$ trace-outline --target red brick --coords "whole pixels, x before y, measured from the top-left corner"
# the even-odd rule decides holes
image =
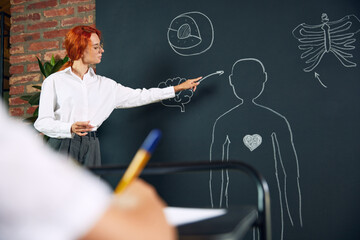
[[[95,4],[90,4],[88,5],[78,6],[78,12],[85,12],[95,10],[96,7]]]
[[[37,62],[37,61],[36,57],[40,57],[40,54],[34,55],[36,54],[32,54],[30,55],[20,55],[16,56],[12,55],[10,57],[10,64],[15,64],[25,62]]]
[[[24,114],[24,108],[22,107],[17,107],[13,108],[15,107],[10,107],[9,112],[11,116],[23,116]]]
[[[61,59],[59,58],[63,59],[66,55],[66,50],[59,50],[55,51],[50,51],[45,53],[44,57],[44,61],[50,61],[52,56],[54,56],[55,59]]]
[[[63,19],[61,22],[61,26],[66,26],[80,24],[86,24],[93,23],[93,17],[91,14],[90,16],[82,18],[76,17]]]
[[[66,34],[70,29],[70,28],[68,29],[64,29],[49,31],[43,33],[43,38],[46,39],[50,39],[60,37],[65,38]]]
[[[10,37],[10,43],[12,44],[20,42],[24,42],[29,41],[36,40],[40,38],[40,33],[25,33],[27,34],[23,33],[25,34],[15,35]]]
[[[32,115],[38,107],[39,106],[31,106],[27,108],[26,113]]]
[[[25,89],[23,85],[19,85],[21,86],[11,86],[10,89],[9,94],[12,95],[17,95],[22,94],[24,93],[24,89]]]
[[[12,97],[10,98],[9,99],[9,104],[10,106],[21,105],[27,104],[28,102],[23,100],[19,97]]]
[[[19,76],[11,76],[10,79],[10,85],[25,83],[30,82],[39,82],[42,75],[39,73],[35,74],[30,74]]]
[[[27,7],[28,10],[35,9],[42,9],[50,7],[54,7],[58,5],[57,2],[57,0],[47,0],[49,1],[44,1],[31,4],[30,3]]]
[[[70,4],[79,3],[86,2],[90,2],[90,0],[61,0],[60,3],[63,4]]]
[[[73,7],[69,7],[67,8],[57,9],[47,10],[43,12],[43,13],[45,17],[49,17],[66,16],[73,15],[74,13],[74,9]]]
[[[11,28],[10,29],[12,33],[20,32],[24,32],[24,28],[25,29],[24,25],[11,25]]]
[[[33,51],[38,51],[48,49],[54,49],[58,48],[59,45],[58,41],[46,41],[44,42],[37,42],[30,44],[28,50]]]
[[[37,90],[39,89],[32,87],[36,85],[37,86],[41,86],[41,84],[28,84],[26,87],[26,93],[30,94],[33,93],[41,91],[39,90]]]
[[[27,28],[29,30],[36,30],[44,28],[49,28],[56,27],[58,25],[58,21],[54,20],[53,21],[43,22],[31,25],[28,25]]]
[[[10,10],[11,14],[17,13],[21,13],[24,12],[25,6],[21,5],[17,6],[11,6]]]
[[[23,45],[20,45],[16,46],[12,46],[10,49],[10,54],[17,54],[24,53],[24,47]]]
[[[38,64],[39,63],[35,63],[31,64],[28,64],[27,67],[27,72],[36,72],[40,71]]]
[[[20,65],[16,66],[10,66],[9,70],[10,74],[20,74],[24,72],[24,67],[23,65]]]
[[[29,0],[10,0],[11,5],[15,5],[24,3],[28,1],[31,1]]]
[[[17,16],[15,17],[11,17],[11,22],[12,24],[17,22],[33,20],[40,20],[40,14],[38,13],[32,13],[30,14]]]

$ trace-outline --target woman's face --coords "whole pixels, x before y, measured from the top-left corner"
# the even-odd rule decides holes
[[[90,42],[88,46],[86,48],[83,54],[82,61],[83,59],[83,63],[88,64],[97,64],[101,62],[102,52],[103,54],[104,50],[101,45],[100,40],[97,34],[93,33],[92,33],[90,38]]]

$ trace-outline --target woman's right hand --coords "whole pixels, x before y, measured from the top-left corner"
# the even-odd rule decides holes
[[[190,89],[193,91],[195,91],[197,87],[200,83],[199,80],[203,77],[199,77],[194,79],[189,79],[176,86],[174,86],[174,89],[175,93],[185,90]]]
[[[92,131],[92,128],[93,130],[94,126],[90,125],[90,121],[79,121],[74,123],[73,123],[71,127],[71,133],[74,133],[80,136],[84,136],[88,134],[87,132]]]

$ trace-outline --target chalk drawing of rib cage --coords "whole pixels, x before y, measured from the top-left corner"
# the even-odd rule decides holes
[[[167,35],[169,44],[174,51],[178,54],[182,56],[189,56],[198,55],[205,52],[212,46],[214,39],[214,31],[212,23],[208,17],[203,13],[194,11],[194,12],[183,13],[172,20],[168,29]]]
[[[297,26],[292,32],[293,36],[300,42],[299,49],[303,51],[300,58],[306,60],[305,63],[310,65],[303,69],[306,72],[310,72],[318,65],[325,53],[332,52],[344,67],[357,67],[356,63],[349,60],[354,56],[349,52],[356,48],[353,44],[357,39],[353,36],[360,31],[360,20],[354,15],[348,15],[336,21],[330,21],[326,13],[323,13],[321,17],[322,19],[322,23],[317,25],[310,25],[303,23]]]

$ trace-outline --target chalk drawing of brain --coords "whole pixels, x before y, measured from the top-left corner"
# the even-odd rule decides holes
[[[207,16],[200,12],[189,12],[180,15],[173,19],[169,26],[167,35],[169,44],[174,51],[178,54],[182,56],[187,56],[198,55],[208,50],[212,46],[214,39],[214,31],[213,26],[210,20]]]
[[[164,106],[171,107],[179,107],[181,110],[181,112],[185,112],[185,107],[184,105],[190,102],[193,95],[193,91],[191,90],[184,90],[175,94],[175,97],[170,99],[163,100],[162,103]],[[172,79],[168,79],[164,82],[160,82],[158,86],[159,88],[163,88],[171,86],[175,86],[181,84],[181,83],[186,81],[186,79],[184,78],[177,77]]]

